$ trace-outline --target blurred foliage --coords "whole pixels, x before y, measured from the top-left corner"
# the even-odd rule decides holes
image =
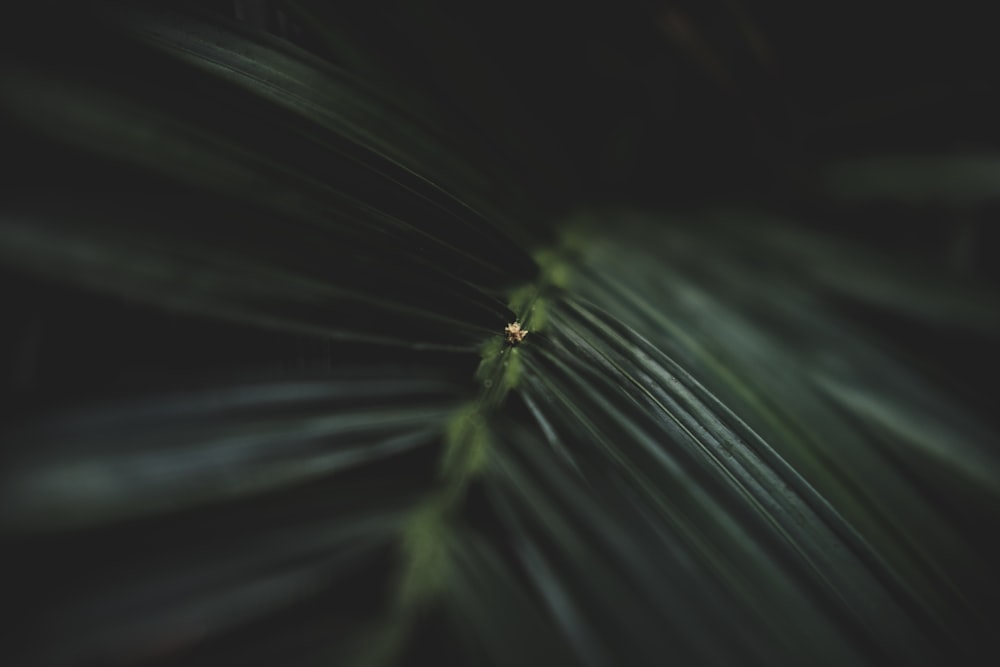
[[[912,7],[904,29],[886,2],[799,9],[758,1],[515,4],[486,8],[463,3],[260,1],[36,4],[5,10],[0,66],[2,367],[0,546],[6,625],[0,659],[6,665],[543,665],[933,665],[995,663],[1000,457],[995,409],[1000,309],[994,225],[996,150],[984,29],[974,14],[940,17]],[[505,343],[503,327],[517,320],[529,333],[519,346]]]

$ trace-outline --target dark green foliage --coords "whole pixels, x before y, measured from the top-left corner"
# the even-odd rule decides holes
[[[728,115],[725,89],[764,74],[725,66],[761,46],[683,7],[570,12],[553,3],[516,33],[521,18],[497,17],[493,29],[447,3],[378,3],[350,8],[307,2],[101,4],[60,10],[41,5],[11,13],[0,69],[0,137],[4,146],[0,252],[5,307],[0,537],[6,627],[0,661],[12,665],[384,665],[395,664],[592,665],[939,665],[995,661],[1000,459],[992,391],[1000,326],[998,284],[970,253],[885,252],[898,246],[853,224],[822,228],[820,215],[871,215],[863,202],[932,203],[961,221],[959,240],[975,233],[994,196],[992,157],[822,161],[807,184],[781,180],[782,196],[730,203],[771,170],[768,130]],[[657,182],[677,197],[670,213],[595,204],[645,198]],[[603,97],[571,118],[549,87],[571,95]],[[524,38],[524,59],[495,57],[510,30]],[[530,332],[517,348],[504,344],[503,326],[517,320]],[[565,54],[540,55],[566,23]],[[571,69],[588,42],[595,71]],[[768,110],[764,94],[743,99],[753,114]],[[729,3],[745,34],[747,11]]]

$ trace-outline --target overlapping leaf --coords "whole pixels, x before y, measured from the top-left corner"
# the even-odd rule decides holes
[[[473,349],[482,336],[510,317],[499,297],[504,287],[531,278],[535,269],[529,257],[502,232],[450,192],[478,192],[465,183],[472,170],[453,161],[447,148],[422,136],[418,127],[345,75],[286,45],[237,33],[235,29],[170,16],[131,14],[117,20],[126,26],[96,33],[109,51],[85,50],[73,64],[26,58],[5,63],[0,90],[8,116],[11,153],[26,156],[5,199],[1,225],[3,262],[21,269],[173,308],[288,330],[430,348]],[[422,173],[435,172],[436,183],[414,173],[412,151],[427,153]],[[135,80],[136,69],[145,71],[149,79]]]
[[[991,428],[878,347],[823,299],[823,283],[810,283],[807,273],[764,269],[745,260],[795,261],[783,252],[733,251],[717,241],[712,256],[691,251],[715,236],[631,220],[617,213],[617,233],[583,241],[572,295],[557,295],[547,309],[547,330],[524,355],[523,400],[537,422],[535,440],[548,439],[547,458],[561,463],[581,499],[596,493],[607,513],[602,522],[593,508],[584,512],[596,525],[590,542],[571,547],[548,546],[553,578],[570,577],[565,559],[608,550],[603,537],[625,551],[628,536],[671,536],[666,543],[631,548],[668,567],[647,573],[637,590],[656,590],[652,602],[671,600],[655,617],[665,618],[672,611],[694,617],[709,600],[728,601],[689,627],[675,620],[647,647],[645,631],[632,636],[630,661],[655,663],[663,651],[681,651],[693,664],[732,664],[759,659],[763,664],[933,663],[954,650],[976,655],[989,628],[988,602],[999,584],[978,536],[956,525],[950,509],[929,499],[962,496],[965,510],[992,522],[998,515],[1000,461]],[[579,604],[579,610],[610,609],[633,620],[651,615],[625,588]],[[729,614],[726,649],[719,648],[712,620]],[[637,571],[622,552],[618,565],[593,568],[621,576]],[[593,637],[611,621],[603,620],[572,632]],[[631,520],[639,525],[620,535],[615,531]],[[569,596],[585,587],[563,584]],[[525,506],[545,507],[538,498]]]
[[[27,569],[10,595],[29,610],[26,654],[56,665],[82,660],[112,660],[175,651],[323,593],[327,586],[365,568],[364,561],[379,552],[383,569],[392,567],[392,546],[413,504],[434,486],[441,441],[447,421],[455,411],[462,388],[436,378],[433,371],[390,372],[366,369],[340,377],[244,383],[87,407],[25,421],[2,433],[9,453],[0,484],[3,531],[12,541],[7,550]],[[349,608],[334,604],[333,610],[349,618]],[[44,641],[53,635],[61,638],[56,645]]]

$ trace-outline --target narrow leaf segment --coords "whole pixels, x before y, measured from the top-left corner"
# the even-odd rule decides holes
[[[438,598],[447,585],[451,554],[456,532],[456,522],[469,486],[489,464],[491,450],[490,419],[503,404],[508,393],[517,386],[521,373],[522,363],[519,346],[525,342],[530,327],[533,334],[544,328],[546,297],[564,282],[563,254],[544,251],[536,256],[542,269],[537,283],[526,284],[512,291],[508,305],[517,317],[503,329],[503,338],[493,337],[481,348],[481,361],[476,373],[479,395],[458,410],[449,422],[444,435],[444,450],[440,464],[438,489],[413,510],[401,536],[399,572],[388,614],[366,645],[373,648],[360,652],[358,664],[371,667],[394,664],[405,648],[411,636],[418,614]]]

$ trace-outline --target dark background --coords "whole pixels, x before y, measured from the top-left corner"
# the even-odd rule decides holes
[[[1000,102],[996,72],[1000,57],[988,3],[964,2],[933,5],[890,2],[787,3],[768,0],[610,0],[485,3],[454,1],[291,2],[274,0],[213,0],[152,3],[230,16],[290,40],[351,71],[448,130],[452,142],[480,160],[492,160],[559,212],[597,203],[655,206],[670,209],[730,201],[762,203],[816,213],[799,217],[815,220],[829,204],[815,197],[813,175],[834,160],[859,156],[989,154],[997,149]],[[71,63],[79,53],[103,48],[87,31],[95,22],[92,3],[37,3],[7,9],[2,33],[8,58],[32,51]],[[908,234],[927,237],[925,246],[940,246],[945,214],[925,210],[920,226],[909,226]],[[857,227],[875,239],[893,220],[874,225],[840,216],[826,225],[838,233]],[[316,33],[307,17],[332,17],[342,49],[331,48],[329,35]]]
[[[996,75],[1000,46],[992,33],[989,3],[922,4],[890,2],[791,3],[762,0],[613,1],[476,3],[451,1],[421,3],[382,1],[365,3],[311,3],[321,15],[333,16],[357,51],[375,54],[376,67],[342,51],[332,53],[298,16],[293,2],[215,2],[213,8],[270,30],[391,87],[404,88],[431,102],[458,144],[486,154],[504,169],[518,174],[557,211],[595,203],[679,209],[730,202],[757,203],[811,225],[893,252],[911,253],[931,261],[946,261],[972,220],[976,231],[965,269],[996,282],[993,262],[1000,236],[989,223],[996,211],[989,201],[958,213],[933,205],[903,207],[890,200],[841,205],[815,190],[823,168],[838,160],[870,156],[947,156],[991,154],[1000,142],[996,120],[1000,106]]]

